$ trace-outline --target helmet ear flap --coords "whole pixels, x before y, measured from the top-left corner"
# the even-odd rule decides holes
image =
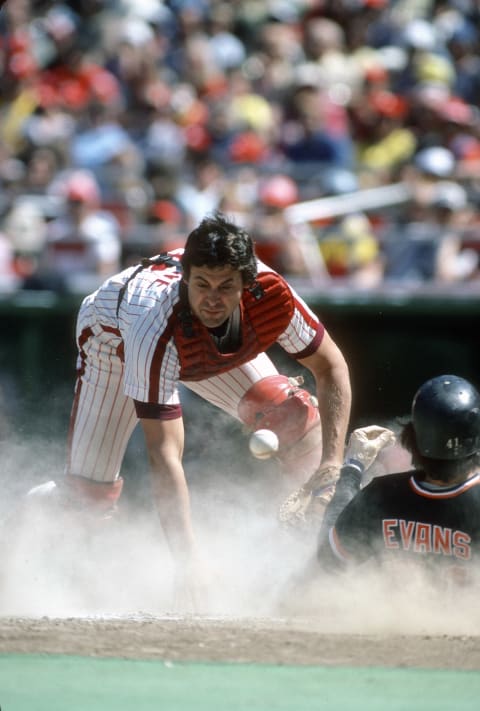
[[[471,410],[471,411],[467,413],[466,417],[469,424],[476,426],[478,423],[480,419],[480,408],[476,407]]]
[[[412,423],[418,450],[421,455],[432,459],[457,460],[469,457],[480,449],[480,395],[471,383],[464,379],[453,375],[444,375],[432,379],[423,384],[416,393],[412,406]]]

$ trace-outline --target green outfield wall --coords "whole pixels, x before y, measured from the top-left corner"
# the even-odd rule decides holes
[[[303,284],[295,286],[324,323],[343,350],[350,366],[354,395],[352,424],[360,424],[373,418],[387,418],[406,413],[414,390],[428,377],[453,371],[479,384],[480,374],[477,365],[478,341],[478,316],[480,312],[480,289],[418,290],[386,288],[373,291],[361,291],[338,287],[320,290]],[[16,403],[17,410],[22,416],[24,404],[33,417],[39,404],[47,398],[54,409],[62,410],[63,391],[70,392],[73,386],[76,354],[74,340],[75,316],[82,297],[44,292],[23,292],[0,296],[0,387],[10,403]],[[299,369],[275,347],[270,353],[279,366],[297,374]]]

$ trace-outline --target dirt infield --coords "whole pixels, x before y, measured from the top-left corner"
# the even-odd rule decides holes
[[[296,597],[291,607],[278,606],[278,595],[286,581],[314,549],[314,540],[299,540],[278,529],[272,496],[251,477],[247,488],[244,475],[224,480],[224,470],[217,477],[203,478],[192,488],[199,535],[215,585],[213,608],[204,616],[172,608],[172,562],[161,533],[156,514],[145,503],[125,509],[113,526],[95,532],[96,546],[90,549],[72,535],[72,521],[51,517],[46,527],[41,519],[27,518],[27,525],[14,537],[7,564],[4,557],[0,587],[0,654],[59,654],[180,661],[245,662],[285,665],[370,666],[439,669],[480,670],[480,610],[475,589],[446,598],[440,586],[429,590],[411,576],[376,587],[363,571],[334,585],[318,579],[314,590]]]
[[[333,666],[415,667],[429,669],[449,669],[480,670],[480,636],[325,634],[318,629],[318,621],[310,620],[299,621],[266,619],[227,620],[194,618],[176,619],[170,618],[158,619],[146,617],[125,619],[26,619],[6,618],[0,619],[0,653],[35,653],[66,654],[133,659],[160,659],[174,661],[210,661]]]
[[[282,538],[272,522],[250,516],[247,536],[238,536],[239,518],[230,511],[226,527],[228,535],[219,538],[212,530],[204,532],[215,582],[213,605],[207,615],[196,615],[185,609],[172,610],[172,575],[170,558],[158,535],[154,520],[125,522],[100,538],[100,549],[84,550],[66,545],[60,557],[57,525],[48,547],[37,525],[31,527],[30,536],[20,540],[0,589],[0,654],[61,654],[132,659],[160,659],[168,661],[245,662],[285,665],[305,665],[480,670],[480,612],[475,588],[447,596],[440,586],[430,589],[410,575],[409,579],[370,581],[365,571],[335,582],[318,579],[310,590],[301,590],[286,604],[279,604],[279,593],[291,573],[305,557],[305,550],[288,537]]]

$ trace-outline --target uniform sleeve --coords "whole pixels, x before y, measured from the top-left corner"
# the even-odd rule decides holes
[[[135,410],[138,418],[141,419],[169,420],[173,419],[177,419],[182,416],[182,409],[181,405],[166,405],[162,404],[141,402],[137,400],[134,400]]]
[[[370,484],[351,500],[339,515],[335,523],[330,529],[326,540],[321,542],[318,552],[319,561],[329,567],[339,567],[363,563],[374,554],[374,532],[375,522],[379,519],[376,515],[375,497]]]
[[[277,341],[281,347],[295,359],[301,359],[313,354],[317,349],[322,341],[325,329],[319,318],[291,286],[289,286],[293,299],[293,311],[291,320],[285,331],[280,335]]]

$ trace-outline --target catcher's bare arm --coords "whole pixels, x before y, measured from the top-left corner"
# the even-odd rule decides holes
[[[182,463],[184,440],[183,418],[179,417],[171,420],[141,419],[147,447],[151,472],[153,493],[164,531],[168,542],[175,556],[182,560],[189,559],[194,555],[195,545],[191,520],[189,492]]]
[[[299,361],[311,371],[315,379],[317,397],[322,429],[322,457],[321,468],[331,465],[340,467],[344,456],[344,450],[351,410],[351,387],[348,367],[344,357],[340,350],[326,330],[321,343],[314,354]]]

